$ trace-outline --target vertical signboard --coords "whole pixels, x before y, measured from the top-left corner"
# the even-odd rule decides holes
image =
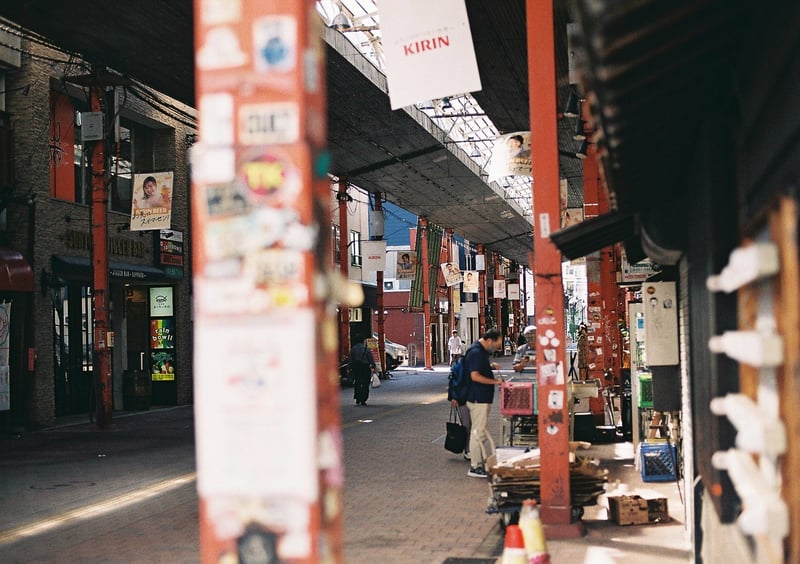
[[[342,459],[335,354],[337,347],[337,327],[316,281],[326,280],[327,254],[314,251],[329,247],[330,217],[314,211],[324,209],[328,198],[324,61],[321,24],[312,0],[195,0],[196,86],[199,115],[199,141],[192,147],[193,258],[198,491],[200,495],[201,558],[204,562],[245,561],[254,550],[266,561],[307,562],[342,561]],[[307,343],[315,355],[286,355],[286,342]]]

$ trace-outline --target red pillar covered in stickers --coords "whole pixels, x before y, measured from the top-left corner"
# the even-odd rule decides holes
[[[617,260],[615,247],[610,246],[586,256],[587,282],[587,352],[588,376],[590,380],[598,379],[603,387],[619,385],[621,363],[622,359],[618,323],[620,317],[624,318],[624,306],[620,302],[620,290],[616,282]],[[609,205],[606,189],[602,186],[596,158],[596,145],[588,144],[587,157],[583,162],[584,184],[584,215],[586,219],[608,213]],[[596,425],[614,425],[612,421],[605,421],[605,412],[604,399],[602,395],[596,398],[590,398],[590,406]],[[582,102],[582,113],[586,115],[588,102]]]
[[[313,0],[214,2],[195,0],[196,84],[200,139],[193,149],[192,223],[193,239],[197,483],[200,500],[200,553],[202,562],[244,561],[244,550],[264,555],[264,561],[302,563],[343,562],[342,509],[343,467],[337,367],[338,336],[334,305],[345,301],[354,306],[356,291],[331,270],[328,163],[326,152],[325,53]],[[223,212],[208,205],[211,195],[245,203]],[[307,343],[315,355],[286,355],[287,343]]]
[[[540,513],[548,538],[575,537],[583,533],[580,521],[573,523],[571,497],[569,459],[569,423],[566,384],[564,300],[561,272],[561,254],[549,238],[550,233],[560,227],[560,201],[557,136],[553,3],[549,0],[527,0],[528,55],[531,130],[537,133],[531,136],[532,167],[535,172],[534,188],[534,253],[537,260],[532,265],[534,275],[535,313],[534,323],[537,327],[536,360],[538,391],[539,442],[542,460],[547,462],[541,466]]]

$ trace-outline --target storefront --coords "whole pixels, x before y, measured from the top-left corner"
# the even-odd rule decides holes
[[[149,398],[137,408],[152,405],[175,405],[177,401],[177,382],[179,378],[192,376],[180,374],[176,352],[179,341],[174,297],[177,280],[170,278],[165,270],[147,265],[111,261],[109,265],[109,276],[111,324],[114,335],[112,362],[113,405],[115,410],[126,408],[124,376],[133,370],[150,376]],[[90,260],[86,257],[54,256],[52,260],[52,278],[49,283],[54,323],[54,391],[57,416],[89,412],[95,408],[95,398],[92,383],[93,331]]]
[[[9,431],[22,428],[25,424],[25,416],[30,397],[28,372],[33,370],[35,352],[30,346],[30,316],[32,294],[34,287],[34,278],[28,261],[17,251],[0,246],[0,430]]]

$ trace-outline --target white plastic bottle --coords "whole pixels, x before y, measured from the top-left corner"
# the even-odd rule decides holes
[[[536,500],[534,499],[527,499],[523,501],[518,523],[522,533],[523,539],[529,562],[548,562],[546,543],[544,532],[539,513]]]

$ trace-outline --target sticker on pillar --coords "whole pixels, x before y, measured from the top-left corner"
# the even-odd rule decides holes
[[[550,221],[550,217],[549,213],[539,213],[539,229],[538,233],[541,238],[549,238],[551,232]]]
[[[546,433],[552,436],[558,434],[559,430],[558,426],[554,425],[555,424],[551,424],[546,426]]]
[[[202,183],[223,183],[232,181],[236,174],[236,163],[235,152],[232,147],[211,147],[200,142],[193,145],[190,152],[190,159],[193,182],[197,184]]]
[[[540,368],[541,372],[539,375],[539,385],[552,385],[556,384],[557,371],[557,367],[555,363],[543,363]]]
[[[247,257],[245,264],[245,275],[252,280],[256,288],[268,294],[270,305],[277,308],[296,307],[307,304],[309,297],[309,291],[303,280],[305,274],[304,261],[305,257],[302,252],[275,249],[266,251]]]
[[[251,216],[239,216],[220,221],[209,222],[204,226],[202,236],[204,243],[203,248],[206,260],[211,261],[242,257],[247,253],[248,249],[245,243],[249,239],[253,229],[253,224]]]
[[[211,25],[225,23],[235,23],[241,20],[241,0],[204,0],[201,5],[203,9],[199,10],[202,24],[207,25]]]
[[[550,362],[555,362],[556,360],[556,350],[554,349],[549,348],[543,350],[544,356],[545,361]]]
[[[562,409],[564,405],[564,400],[563,402],[564,395],[563,391],[557,390],[553,390],[548,393],[547,407],[551,409]]]
[[[210,28],[201,39],[201,44],[197,51],[196,60],[197,67],[202,70],[213,70],[239,67],[247,63],[247,55],[241,48],[238,35],[232,27],[226,26]]]
[[[271,89],[290,90],[295,87],[298,69],[297,22],[294,17],[286,15],[271,15],[255,19],[252,25],[253,51],[254,67],[259,81],[264,81]]]
[[[230,183],[206,185],[199,189],[205,193],[206,210],[208,218],[213,218],[223,216],[232,216],[245,214],[249,211],[250,207],[247,197],[247,187],[239,182],[230,182]]]
[[[199,124],[199,131],[200,139],[207,140],[207,144],[215,146],[232,146],[234,142],[234,97],[228,93],[203,94],[199,100],[199,112],[202,118]]]
[[[300,111],[297,103],[288,102],[283,103],[245,104],[238,109],[238,140],[243,145],[260,145],[291,144],[299,140],[300,134]]]
[[[251,196],[255,199],[255,203],[261,203],[276,206],[282,205],[292,207],[297,204],[296,200],[302,188],[302,178],[299,170],[294,164],[287,153],[272,146],[267,152],[252,159],[245,160],[240,167],[241,178],[247,187]]]

